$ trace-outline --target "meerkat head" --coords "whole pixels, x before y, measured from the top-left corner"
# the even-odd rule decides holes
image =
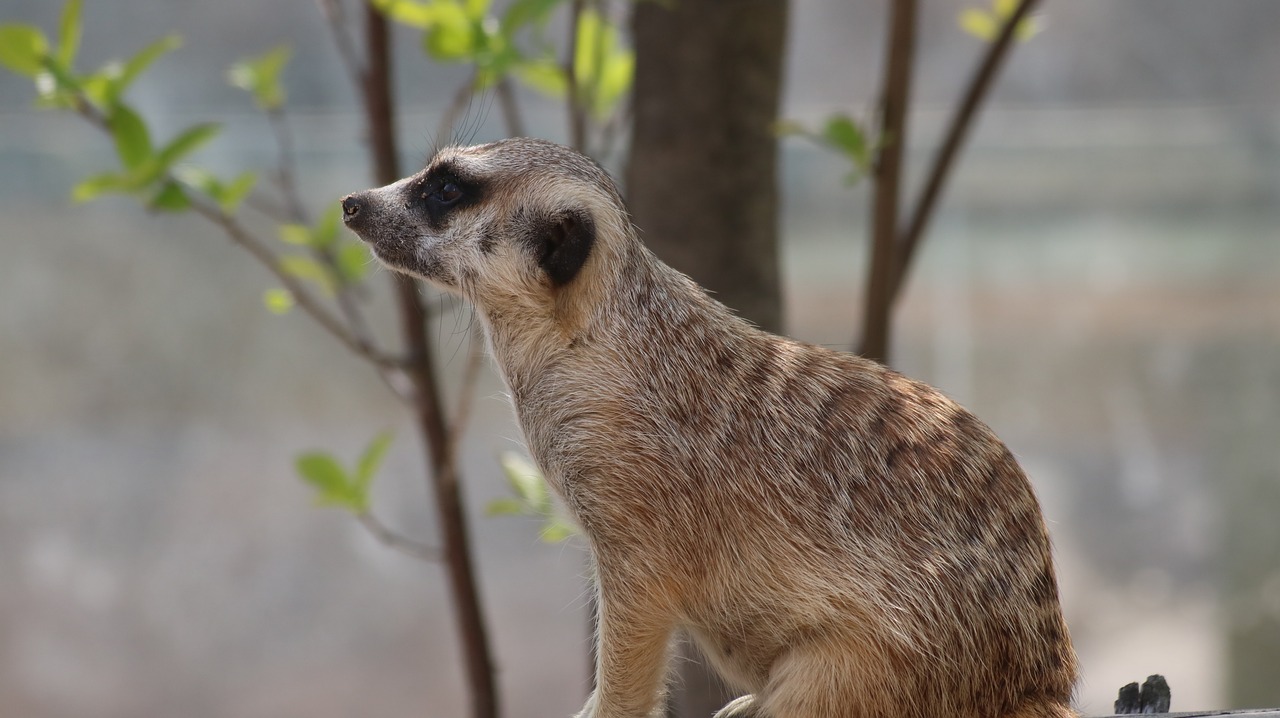
[[[636,241],[623,202],[610,176],[592,160],[566,147],[540,140],[519,138],[466,148],[453,147],[440,150],[421,172],[387,186],[351,194],[342,200],[344,223],[370,245],[375,255],[387,266],[424,279],[466,297],[483,309],[486,304],[520,298],[523,304],[553,305],[556,295],[583,281],[584,268],[620,251],[608,245]]]

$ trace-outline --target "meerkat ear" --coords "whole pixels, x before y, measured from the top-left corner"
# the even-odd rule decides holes
[[[595,221],[586,213],[575,209],[552,218],[546,225],[541,237],[540,265],[556,287],[564,286],[574,279],[588,259],[595,240]]]

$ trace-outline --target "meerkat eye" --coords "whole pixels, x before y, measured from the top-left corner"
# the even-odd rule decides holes
[[[462,198],[464,193],[457,183],[453,182],[446,182],[429,194],[429,198],[444,205],[452,205]]]

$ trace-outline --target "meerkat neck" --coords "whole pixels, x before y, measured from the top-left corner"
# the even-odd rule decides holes
[[[615,347],[651,344],[674,327],[696,328],[700,335],[712,330],[743,337],[754,332],[750,325],[710,298],[688,277],[664,264],[638,241],[613,244],[608,255],[598,257],[600,271],[595,271],[559,291],[551,309],[539,313],[482,311],[495,360],[511,388],[516,391],[525,380],[541,375],[549,366],[577,351],[589,351],[593,345],[604,344]]]
[[[526,304],[517,297],[507,297],[506,301],[477,303],[495,359],[501,371],[513,387],[523,377],[535,376],[566,353],[589,342],[591,337],[604,331],[604,327],[626,314],[624,297],[631,282],[650,283],[652,270],[648,263],[657,261],[632,236],[629,241],[602,243],[596,256],[592,257],[593,271],[583,273],[571,283],[555,290],[551,302]]]

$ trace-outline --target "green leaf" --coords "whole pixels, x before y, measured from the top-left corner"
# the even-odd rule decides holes
[[[539,59],[519,63],[512,68],[513,74],[522,82],[528,86],[548,96],[556,99],[563,98],[567,91],[567,80],[563,68],[551,59]]]
[[[107,122],[113,137],[118,155],[123,166],[130,171],[138,168],[151,157],[153,152],[149,133],[144,121],[131,109],[124,105],[117,105],[110,114]]]
[[[864,131],[850,117],[843,115],[835,115],[828,119],[824,127],[822,137],[831,145],[840,151],[854,163],[857,168],[864,172],[870,168],[870,154]]]
[[[268,110],[278,109],[284,104],[285,94],[280,78],[281,73],[291,56],[291,47],[284,45],[275,48],[260,56],[240,61],[232,65],[228,72],[228,80],[233,85],[254,94],[255,102],[261,109]]]
[[[631,86],[635,64],[634,52],[622,51],[607,56],[604,62],[604,67],[598,82],[593,105],[593,109],[598,117],[606,116],[616,103],[624,96]]]
[[[587,10],[580,16],[577,32],[577,40],[574,61],[575,79],[584,90],[588,108],[598,116],[606,115],[613,105],[629,89],[634,69],[634,53],[620,46],[618,28],[594,10]]]
[[[21,24],[0,24],[0,63],[14,72],[29,77],[35,77],[44,67],[44,60],[48,55],[48,43],[41,30],[33,26]]]
[[[329,270],[314,259],[303,255],[288,255],[280,258],[280,267],[286,273],[297,278],[312,281],[319,285],[327,293],[332,294],[335,287],[335,282]]]
[[[66,71],[72,71],[74,62],[79,46],[82,33],[81,13],[82,5],[82,0],[68,0],[61,15],[57,61]]]
[[[546,522],[543,527],[540,536],[541,540],[547,543],[560,543],[576,535],[579,532],[575,526],[557,517],[553,517]]]
[[[214,198],[218,198],[224,190],[221,182],[216,175],[205,169],[190,165],[184,165],[174,169],[173,173],[175,177],[185,184],[198,190]]]
[[[500,463],[510,484],[518,496],[536,512],[545,514],[550,512],[552,505],[549,492],[542,474],[533,464],[519,455],[511,452],[504,452],[500,457]]]
[[[177,182],[171,180],[164,183],[159,190],[147,203],[148,208],[156,211],[177,212],[184,211],[190,207],[190,202],[184,190]]]
[[[316,504],[343,507],[355,513],[362,513],[368,509],[367,494],[359,487],[350,482],[344,469],[331,455],[321,452],[312,452],[300,456],[296,461],[296,469],[305,481],[317,490]]]
[[[336,250],[335,262],[342,281],[346,284],[353,285],[360,283],[367,274],[372,263],[369,251],[363,244],[355,243],[345,243]]]
[[[77,101],[77,94],[82,92],[79,80],[55,62],[45,61],[43,70],[35,76],[35,85],[38,95],[37,106],[44,108],[75,108]]]
[[[92,200],[104,193],[111,192],[122,192],[130,189],[126,177],[113,173],[104,173],[92,176],[76,184],[72,190],[72,200],[78,203]]]
[[[394,438],[394,434],[388,430],[377,435],[371,442],[362,454],[357,463],[354,484],[362,489],[367,489],[371,483],[387,452]]]
[[[285,243],[298,246],[310,246],[312,243],[312,236],[310,228],[304,224],[282,224],[278,229],[279,238]]]
[[[477,48],[475,24],[467,15],[463,7],[455,3],[438,1],[432,6],[435,11],[433,21],[424,36],[424,50],[434,59],[445,61],[457,61],[473,56]]]
[[[278,315],[282,315],[288,313],[295,305],[295,301],[291,292],[282,288],[272,288],[265,291],[263,295],[263,301],[266,308],[271,312]]]
[[[306,482],[322,492],[339,492],[345,490],[349,485],[346,472],[339,463],[332,455],[322,452],[309,452],[298,457],[295,464],[298,472]]]
[[[118,70],[119,65],[109,67],[97,73],[81,78],[81,87],[84,94],[96,105],[103,108],[110,107],[115,103],[116,97],[115,76],[110,73],[112,69]]]
[[[220,132],[220,126],[216,123],[203,123],[190,127],[184,131],[156,153],[156,159],[161,171],[167,170],[178,160],[190,154],[205,144]]]
[[[999,25],[996,18],[987,11],[975,8],[968,8],[961,12],[959,18],[959,25],[966,32],[984,41],[992,41],[999,31]]]
[[[1007,20],[1014,12],[1018,6],[1019,0],[993,0],[992,7],[995,15],[1002,21]]]
[[[240,205],[252,190],[257,180],[257,174],[248,171],[239,175],[233,180],[222,188],[220,195],[215,198],[223,212],[234,217]]]
[[[959,17],[959,24],[962,29],[980,39],[989,42],[994,40],[1018,7],[1019,0],[992,0],[992,7],[991,11],[975,8],[970,8],[962,11]],[[1044,28],[1041,22],[1036,16],[1026,16],[1014,30],[1014,38],[1020,41],[1028,40]]]
[[[516,0],[506,10],[500,23],[500,32],[509,39],[518,31],[528,25],[544,26],[554,9],[565,0]]]
[[[464,0],[464,12],[472,21],[477,22],[484,20],[491,5],[491,0]]]
[[[436,14],[434,5],[413,0],[373,0],[372,3],[377,10],[393,21],[400,24],[425,30],[435,23]]]
[[[530,515],[541,516],[545,519],[540,533],[542,540],[553,543],[562,541],[578,533],[578,529],[559,515],[553,502],[544,477],[532,463],[515,453],[505,452],[498,458],[516,496],[494,500],[486,506],[488,515]]]
[[[124,63],[115,82],[115,93],[117,97],[135,81],[137,77],[161,56],[181,46],[183,40],[177,35],[168,35],[152,43]]]
[[[1044,23],[1036,16],[1032,15],[1024,18],[1014,30],[1014,38],[1019,41],[1026,41],[1038,34],[1044,29]]]
[[[491,500],[486,506],[486,514],[490,516],[511,515],[524,515],[528,513],[526,504],[518,499],[509,497]]]

